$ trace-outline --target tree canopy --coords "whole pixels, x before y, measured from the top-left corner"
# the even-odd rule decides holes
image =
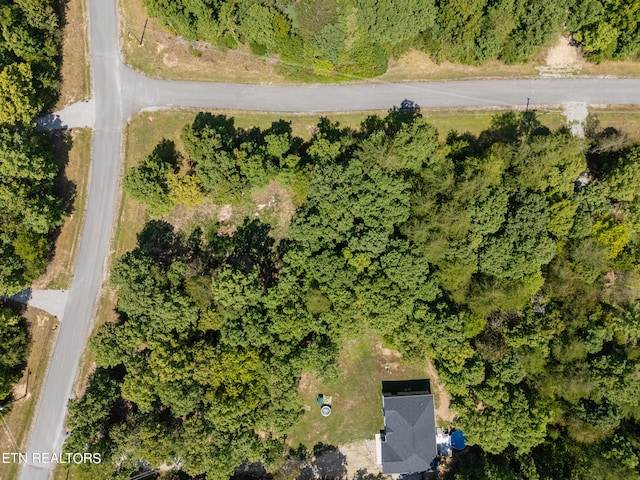
[[[280,121],[265,129],[237,129],[232,118],[201,113],[181,132],[185,152],[176,152],[173,143],[164,139],[146,160],[126,173],[125,183],[133,197],[146,203],[151,217],[138,238],[138,246],[115,263],[111,279],[118,289],[117,322],[102,326],[91,343],[98,367],[86,395],[71,404],[69,423],[73,430],[67,448],[84,444],[100,452],[118,475],[137,471],[140,458],[152,465],[178,465],[187,475],[226,479],[242,461],[262,460],[270,472],[282,465],[282,440],[302,412],[296,391],[302,371],[339,376],[336,358],[343,341],[366,329],[378,332],[388,344],[410,358],[432,357],[452,399],[456,422],[475,448],[446,474],[445,478],[571,478],[583,476],[589,465],[613,478],[638,478],[639,359],[635,352],[640,336],[640,250],[638,246],[640,147],[623,143],[612,149],[596,127],[585,140],[573,137],[565,127],[552,132],[540,124],[533,112],[501,114],[481,135],[450,133],[444,143],[416,108],[407,103],[383,117],[370,117],[356,130],[322,119],[308,142],[292,136],[290,124]],[[248,218],[231,234],[212,219],[182,231],[167,223],[165,214],[179,201],[169,188],[177,178],[182,185],[198,185],[198,194],[237,203],[274,180],[299,193],[296,211],[284,235],[274,236],[269,219]]]
[[[31,127],[24,127],[18,130],[0,126],[0,251],[3,260],[0,269],[0,295],[13,295],[19,291],[40,275],[46,266],[51,248],[51,236],[55,228],[61,224],[64,215],[60,198],[54,195],[54,181],[58,173],[58,164],[53,154],[48,136],[36,131]]]
[[[559,33],[570,35],[592,61],[598,62],[605,59],[637,59],[640,52],[640,31],[637,26],[640,10],[640,2],[636,0],[562,0],[558,2],[550,0],[397,0],[392,3],[380,0],[301,0],[294,2],[270,0],[257,3],[253,0],[143,0],[150,14],[176,30],[188,40],[202,40],[227,48],[243,43],[250,45],[253,52],[278,54],[287,72],[308,77],[310,68],[317,75],[332,75],[332,71],[367,77],[379,75],[386,70],[387,60],[390,56],[396,57],[411,48],[418,48],[430,54],[438,61],[445,60],[468,64],[477,64],[496,59],[509,63],[526,61],[539,47],[549,45]]]
[[[54,181],[59,169],[48,136],[36,132],[31,125],[33,117],[52,104],[57,95],[58,81],[58,64],[57,15],[53,0],[39,2],[22,0],[0,2],[0,34],[3,40],[0,44],[0,254],[3,260],[0,269],[0,295],[13,295],[26,286],[44,270],[51,250],[51,235],[61,223],[63,214],[60,200],[54,193]]]
[[[58,18],[55,0],[34,1],[30,0],[11,0],[0,3],[0,35],[2,39],[0,43],[0,125],[26,124],[46,106],[50,106],[57,96],[59,82],[58,77],[58,66],[59,47],[57,38]]]

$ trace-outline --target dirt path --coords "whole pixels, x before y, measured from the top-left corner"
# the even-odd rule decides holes
[[[452,423],[455,417],[455,412],[450,411],[449,407],[451,402],[451,397],[440,380],[436,368],[429,358],[425,359],[426,365],[426,370],[430,380],[431,393],[435,396],[436,411],[437,417],[441,422],[448,424]]]
[[[583,60],[578,48],[571,45],[569,37],[560,37],[554,47],[549,50],[546,58],[545,65],[536,67],[536,68],[542,76],[552,76],[552,77],[579,72],[582,68]]]

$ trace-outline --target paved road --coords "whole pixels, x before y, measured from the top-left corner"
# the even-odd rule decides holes
[[[33,453],[59,452],[63,442],[63,422],[81,354],[85,346],[101,281],[114,217],[122,143],[121,134],[124,121],[132,114],[143,108],[188,107],[263,110],[277,112],[309,112],[386,109],[408,98],[423,107],[500,106],[523,106],[529,97],[533,105],[554,105],[572,102],[591,104],[640,104],[640,80],[597,79],[474,81],[467,82],[281,87],[164,81],[146,78],[123,65],[120,59],[118,43],[116,0],[89,0],[90,46],[95,99],[87,105],[61,113],[58,125],[66,125],[63,115],[76,116],[83,125],[94,121],[93,152],[86,219],[81,238],[74,278],[28,446],[29,462],[21,471],[21,480],[48,480],[53,464],[33,461]]]
[[[387,109],[406,99],[412,100],[422,107],[495,107],[525,106],[528,97],[533,105],[558,105],[566,103],[607,104],[640,104],[640,79],[551,79],[472,81],[359,85],[331,85],[290,87],[165,81],[147,78],[122,65],[121,69],[124,99],[123,109],[126,117],[143,108],[172,106],[183,107],[222,108],[244,110],[261,110],[275,112],[310,112]]]
[[[95,120],[93,139],[93,158],[91,167],[87,209],[72,285],[37,412],[27,449],[29,463],[22,467],[21,480],[47,480],[54,464],[34,461],[33,454],[49,452],[60,452],[64,438],[64,419],[66,412],[66,403],[71,395],[73,383],[77,375],[79,359],[85,346],[102,277],[114,215],[121,148],[121,131],[123,120],[120,101],[118,44],[115,0],[90,0],[89,7],[91,37],[90,42],[95,98],[95,111],[100,113]]]

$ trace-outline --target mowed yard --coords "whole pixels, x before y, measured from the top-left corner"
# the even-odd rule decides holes
[[[299,393],[304,403],[305,412],[295,427],[287,437],[287,442],[290,447],[296,449],[301,443],[311,451],[315,445],[320,444],[337,446],[360,440],[371,440],[383,427],[382,400],[382,381],[430,378],[433,392],[436,396],[436,405],[441,401],[447,404],[441,407],[448,408],[448,399],[440,389],[439,381],[431,376],[435,373],[428,361],[414,362],[405,362],[398,352],[383,347],[381,338],[373,332],[366,332],[353,339],[346,340],[339,357],[339,374],[330,378],[321,378],[316,374],[304,373],[300,379]],[[320,393],[326,398],[332,396],[332,414],[328,417],[322,417],[317,399]]]

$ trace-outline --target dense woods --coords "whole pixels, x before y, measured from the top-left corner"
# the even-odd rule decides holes
[[[150,15],[156,17],[189,40],[203,40],[225,48],[236,48],[238,44],[249,44],[255,54],[278,54],[288,73],[305,74],[310,66],[316,75],[331,75],[333,71],[360,76],[370,77],[385,73],[388,57],[396,57],[413,47],[431,54],[436,61],[446,60],[475,65],[495,58],[511,64],[526,61],[539,47],[547,45],[560,33],[571,36],[590,60],[638,58],[640,54],[640,0],[441,0],[397,0],[392,2],[375,0],[269,0],[257,2],[253,0],[144,0]]]
[[[44,109],[52,106],[58,91],[58,64],[59,47],[57,37],[58,19],[54,0],[17,0],[0,2],[0,145],[0,254],[2,261],[0,268],[0,295],[13,295],[27,285],[44,271],[51,249],[51,235],[61,223],[63,215],[60,199],[54,195],[54,181],[59,170],[48,135],[35,131],[31,123],[33,117]]]
[[[111,279],[118,288],[118,322],[102,326],[91,343],[98,367],[83,398],[70,402],[68,448],[103,452],[106,461],[91,473],[121,479],[145,465],[178,465],[188,475],[225,480],[243,460],[261,460],[268,471],[276,472],[283,461],[283,439],[302,412],[296,384],[303,371],[339,376],[335,360],[344,340],[368,329],[380,333],[387,344],[411,358],[432,357],[452,398],[456,426],[463,429],[473,447],[454,464],[446,479],[640,478],[639,382],[640,290],[638,231],[640,224],[640,146],[630,146],[621,133],[591,122],[586,141],[571,136],[566,129],[551,131],[540,124],[533,112],[504,114],[495,118],[491,128],[476,136],[451,132],[444,143],[409,101],[383,118],[370,116],[356,131],[322,118],[309,142],[292,136],[289,123],[279,120],[266,130],[236,128],[232,118],[202,113],[183,132],[184,153],[164,139],[146,159],[125,174],[125,190],[147,205],[151,218],[138,237],[138,246],[115,263]],[[162,217],[181,201],[195,206],[206,197],[235,204],[273,180],[287,189],[298,208],[289,225],[277,235],[268,221],[249,217],[231,234],[214,219],[179,231]]]

